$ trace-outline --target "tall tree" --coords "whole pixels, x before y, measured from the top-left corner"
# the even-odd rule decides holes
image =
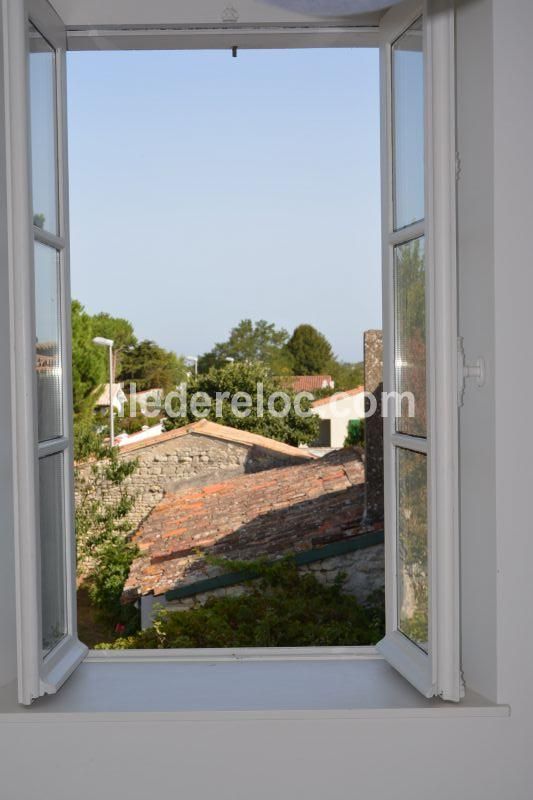
[[[334,359],[332,348],[326,337],[310,324],[302,324],[297,326],[287,344],[286,349],[292,358],[294,374],[299,375],[314,375],[327,373],[328,368]]]
[[[216,343],[212,350],[202,356],[199,361],[199,368],[200,372],[206,372],[212,367],[223,367],[229,358],[237,362],[261,364],[270,369],[273,374],[286,374],[291,372],[291,359],[285,348],[288,338],[288,333],[284,328],[277,329],[275,325],[264,320],[254,322],[250,319],[244,319],[235,327],[231,331],[228,340],[224,342]]]
[[[277,412],[283,411],[284,403],[282,398],[274,398],[270,409],[267,401],[276,393],[280,391],[280,386],[267,368],[260,364],[236,362],[220,368],[213,368],[207,373],[200,373],[195,380],[190,381],[186,388],[186,405],[183,409],[183,416],[169,417],[165,418],[165,428],[169,430],[196,420],[191,401],[193,395],[198,392],[205,393],[211,401],[209,409],[203,407],[198,409],[207,418],[228,426],[257,433],[292,445],[307,444],[318,439],[319,421],[317,415],[301,416],[296,411],[294,403],[294,393],[286,389],[282,390],[290,400],[290,410],[286,416],[278,416]],[[252,399],[247,416],[240,413],[245,410],[236,405],[237,413],[232,406],[232,398],[244,392]],[[310,411],[310,401],[306,398],[301,398],[301,411],[305,413]],[[263,399],[262,410],[258,414],[258,395],[260,391]],[[220,398],[217,406],[217,392]]]
[[[156,388],[162,388],[165,392],[175,389],[177,385],[187,377],[187,370],[183,358],[179,358],[174,352],[166,350],[150,340],[142,340],[123,352],[121,370],[119,374],[120,380],[126,382],[130,381],[136,383],[137,391],[141,391]]]
[[[113,340],[114,371],[115,375],[120,373],[123,354],[127,349],[137,344],[137,340],[135,336],[132,324],[127,320],[123,318],[114,317],[105,312],[100,312],[92,317],[94,335],[106,338]]]
[[[105,382],[106,370],[105,355],[101,349],[94,346],[91,339],[95,336],[92,317],[85,310],[84,306],[78,300],[73,300],[71,304],[72,348],[73,407],[76,416],[92,410],[92,396],[97,387]]]

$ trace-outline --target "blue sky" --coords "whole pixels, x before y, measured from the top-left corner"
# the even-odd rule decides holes
[[[333,50],[241,51],[235,60],[228,52],[69,53],[68,59],[72,293],[93,313],[101,310],[130,319],[139,338],[149,338],[180,354],[200,354],[226,338],[229,331],[241,318],[266,319],[291,330],[301,322],[311,323],[326,334],[339,358],[352,361],[361,359],[363,330],[381,326],[379,151],[379,87],[377,50]]]

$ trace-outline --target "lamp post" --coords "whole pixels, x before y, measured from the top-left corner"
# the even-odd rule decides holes
[[[92,340],[95,345],[103,347],[108,347],[109,351],[109,403],[110,425],[110,446],[114,447],[114,417],[113,398],[112,391],[114,382],[113,355],[113,340],[102,337],[96,337]]]

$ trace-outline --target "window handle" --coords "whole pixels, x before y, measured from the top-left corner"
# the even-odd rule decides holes
[[[458,404],[460,408],[463,405],[466,386],[466,379],[475,378],[478,387],[483,387],[485,383],[485,362],[483,358],[478,358],[474,364],[467,364],[465,354],[463,337],[459,337],[457,344],[458,387]]]

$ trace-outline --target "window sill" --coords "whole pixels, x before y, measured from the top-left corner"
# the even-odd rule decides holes
[[[478,695],[468,691],[460,704],[445,703],[437,699],[426,700],[370,648],[318,649],[308,651],[231,651],[190,655],[162,651],[92,652],[57,694],[45,696],[28,708],[16,704],[16,688],[12,685],[0,689],[0,722],[101,721],[186,721],[272,719],[327,719],[417,717],[467,717],[510,716],[510,707],[493,705]]]

